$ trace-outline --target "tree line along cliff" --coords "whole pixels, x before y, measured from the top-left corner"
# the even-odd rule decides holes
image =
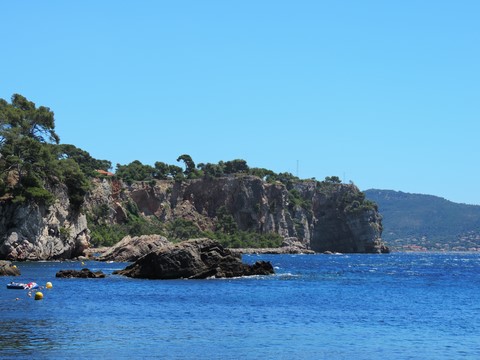
[[[215,239],[230,247],[274,247],[293,239],[316,251],[363,252],[388,252],[381,239],[382,224],[376,204],[366,199],[364,194],[354,184],[342,184],[338,177],[327,177],[324,181],[302,180],[289,173],[278,173],[262,168],[250,168],[245,160],[239,159],[216,163],[195,163],[190,155],[184,154],[178,157],[178,166],[157,162],[152,166],[143,164],[138,160],[126,165],[117,164],[115,174],[109,172],[112,166],[108,160],[96,160],[86,151],[69,144],[60,144],[60,137],[55,133],[54,114],[50,109],[42,106],[38,107],[21,95],[14,94],[10,103],[0,98],[0,257],[13,260],[70,258],[81,255],[88,246],[113,245],[126,235],[163,234],[173,241],[203,236]]]

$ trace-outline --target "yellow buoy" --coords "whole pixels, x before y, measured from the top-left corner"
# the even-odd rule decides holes
[[[43,299],[43,293],[40,292],[36,292],[35,295],[35,300],[39,300]]]
[[[47,282],[45,287],[48,289],[51,289],[53,286],[51,282]]]

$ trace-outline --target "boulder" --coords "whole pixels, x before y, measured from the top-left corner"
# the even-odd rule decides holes
[[[19,276],[20,274],[20,270],[14,265],[9,261],[4,261],[0,260],[0,276]]]
[[[101,271],[93,272],[86,268],[83,269],[79,271],[77,270],[61,270],[56,273],[56,277],[59,278],[105,278],[105,274]]]
[[[103,253],[97,260],[103,261],[133,262],[157,248],[171,243],[165,237],[158,235],[144,235],[134,237],[128,236],[124,237],[121,241]]]
[[[172,244],[160,247],[141,258],[123,270],[116,271],[113,273],[135,278],[162,279],[172,279],[185,278],[189,279],[222,278],[257,275],[269,275],[274,273],[273,267],[270,262],[260,261],[252,265],[242,263],[241,256],[233,253],[214,240],[204,238],[188,240],[177,244]]]

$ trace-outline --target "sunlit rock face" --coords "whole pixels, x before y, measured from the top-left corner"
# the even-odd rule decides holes
[[[297,243],[317,252],[378,253],[388,251],[381,239],[382,227],[380,215],[375,204],[368,202],[362,192],[353,184],[338,184],[319,182],[313,180],[293,182],[289,188],[280,182],[268,183],[255,176],[233,176],[218,178],[207,178],[177,182],[165,180],[152,183],[138,183],[128,186],[124,184],[116,199],[110,195],[109,208],[115,210],[110,216],[113,222],[126,217],[126,203],[133,200],[142,216],[158,218],[165,223],[180,218],[192,221],[202,230],[214,230],[217,223],[219,209],[223,209],[232,216],[238,229],[261,233],[276,233],[287,239],[294,239]],[[97,204],[114,192],[105,180],[97,184],[97,195],[91,200]]]
[[[0,259],[15,260],[39,260],[70,259],[82,255],[84,251],[89,245],[89,239],[86,216],[78,211],[74,211],[70,208],[66,188],[59,188],[55,190],[56,201],[50,206],[30,202],[20,203],[0,203]]]
[[[389,252],[381,240],[382,229],[381,220],[376,205],[366,200],[364,195],[354,184],[341,184],[307,180],[293,182],[287,186],[279,182],[270,183],[254,176],[235,176],[178,181],[165,180],[150,182],[140,182],[129,185],[113,179],[93,179],[90,191],[80,212],[70,208],[66,188],[59,187],[55,191],[56,201],[49,207],[34,203],[0,203],[0,259],[21,260],[69,259],[84,255],[90,240],[86,214],[103,208],[103,222],[107,224],[121,224],[129,217],[129,207],[134,204],[140,216],[157,219],[166,224],[179,218],[191,221],[201,230],[214,230],[219,221],[220,211],[228,214],[233,220],[237,229],[263,234],[274,233],[291,240],[303,247],[318,252],[374,253]]]

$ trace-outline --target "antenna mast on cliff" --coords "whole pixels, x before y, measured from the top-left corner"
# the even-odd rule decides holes
[[[299,176],[299,160],[297,160],[296,169],[296,175],[298,179]]]

